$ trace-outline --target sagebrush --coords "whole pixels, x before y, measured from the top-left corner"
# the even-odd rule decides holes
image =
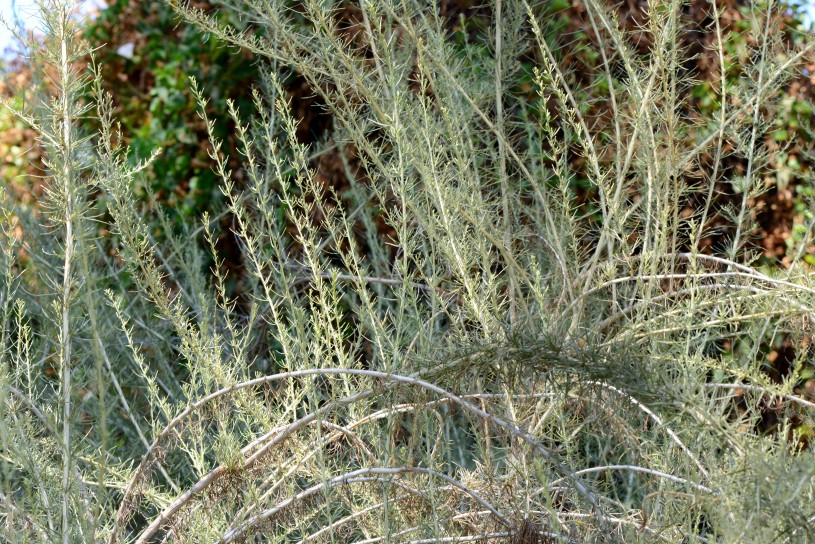
[[[716,32],[722,79],[714,117],[695,114],[681,36],[689,31],[680,0],[648,5],[647,54],[618,25],[613,6],[590,0],[583,5],[599,44],[596,78],[577,79],[546,37],[547,7],[521,0],[493,0],[490,25],[474,38],[453,33],[434,2],[370,0],[356,5],[324,1],[224,0],[225,19],[170,0],[187,24],[256,55],[262,67],[251,112],[228,106],[240,150],[241,177],[233,176],[219,140],[212,134],[209,153],[227,205],[220,213],[180,227],[133,195],[150,184],[148,162],[132,165],[116,124],[112,97],[103,87],[92,54],[78,37],[72,2],[41,2],[45,39],[29,42],[37,80],[13,112],[36,129],[47,158],[47,192],[28,207],[6,194],[2,214],[1,378],[2,541],[14,542],[573,542],[815,542],[815,458],[808,442],[814,404],[799,392],[809,373],[815,284],[803,259],[809,230],[785,269],[760,266],[754,244],[754,203],[771,168],[764,137],[779,108],[776,92],[815,45],[809,33],[790,40],[776,32],[787,5],[758,1],[750,10],[749,64],[736,87],[725,82],[724,40],[714,0],[708,31]],[[333,115],[332,130],[320,145],[303,146],[281,81],[293,73],[305,78]],[[782,341],[796,348],[786,374],[771,377],[762,366],[768,347]],[[350,185],[342,194],[328,190],[318,164],[329,154],[341,161]],[[243,269],[227,273],[218,248],[226,235],[240,245]],[[191,81],[200,112],[211,130],[206,89]],[[699,247],[724,221],[728,224],[711,252]],[[585,99],[592,96],[609,114],[602,123]],[[742,172],[724,166],[731,155],[747,164]],[[739,198],[718,198],[724,184]],[[587,180],[591,189],[579,191],[576,178]]]

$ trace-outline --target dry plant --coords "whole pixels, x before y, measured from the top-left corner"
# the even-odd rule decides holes
[[[42,1],[45,40],[28,43],[41,80],[18,115],[37,130],[47,154],[48,196],[29,210],[6,198],[2,212],[0,323],[0,538],[5,542],[325,542],[374,543],[815,542],[815,459],[799,431],[812,423],[814,403],[795,393],[809,364],[815,285],[799,251],[784,273],[760,268],[752,250],[752,198],[764,189],[764,133],[775,112],[775,92],[815,44],[808,34],[793,47],[773,25],[786,7],[772,0],[751,6],[750,64],[738,86],[721,84],[716,118],[697,120],[691,113],[681,0],[650,3],[645,55],[621,29],[610,6],[591,0],[584,7],[600,46],[597,81],[603,80],[612,122],[598,125],[586,116],[585,90],[548,39],[541,7],[522,0],[493,0],[488,46],[452,36],[434,4],[411,0],[335,4],[327,1],[223,0],[244,27],[228,27],[188,4],[170,0],[187,22],[255,53],[266,66],[252,113],[231,108],[247,183],[236,187],[217,139],[210,151],[229,209],[181,232],[166,231],[159,245],[134,194],[147,165],[129,163],[101,79],[76,67],[87,51],[77,38],[71,2]],[[296,139],[298,121],[286,103],[282,77],[296,73],[303,76],[331,111],[334,127],[324,142],[307,148]],[[245,269],[239,295],[232,298],[216,246],[224,216],[240,245]],[[762,369],[763,349],[782,336],[799,349],[787,375],[773,382]],[[342,196],[328,191],[313,165],[339,148],[351,187]],[[735,229],[718,256],[698,251],[715,218],[727,214]],[[527,63],[534,62],[535,101],[510,99]],[[592,182],[594,213],[579,205],[573,183],[578,174]],[[723,72],[725,54],[716,0],[709,6]],[[741,198],[724,206],[714,193],[718,184],[732,185]],[[761,418],[773,409],[784,423],[772,433],[760,433]],[[747,160],[740,176],[722,167],[727,153]],[[205,113],[206,91],[193,83],[200,111]],[[90,135],[84,121],[94,115],[102,131]],[[339,8],[355,14],[340,24]]]

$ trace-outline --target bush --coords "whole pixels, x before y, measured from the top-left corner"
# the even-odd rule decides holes
[[[251,106],[250,87],[258,76],[250,54],[227,48],[215,37],[203,41],[193,27],[179,24],[170,7],[162,1],[135,2],[117,0],[109,3],[81,32],[91,46],[99,48],[97,54],[105,87],[116,89],[114,99],[116,118],[121,123],[124,139],[131,151],[132,163],[147,159],[155,149],[161,148],[163,153],[152,162],[144,198],[156,200],[177,215],[179,222],[204,212],[218,209],[221,198],[216,179],[209,167],[206,146],[206,130],[195,113],[195,106],[187,78],[194,76],[206,85],[214,99],[208,113],[226,116],[226,99],[230,97],[245,109]],[[225,119],[216,126],[218,137],[231,142],[231,129]]]
[[[747,60],[736,84],[719,87],[717,109],[705,112],[692,96],[678,0],[649,6],[646,51],[637,50],[608,8],[593,0],[584,5],[601,45],[596,78],[576,79],[541,30],[542,12],[524,0],[495,0],[488,25],[467,35],[451,33],[431,4],[371,1],[339,12],[317,0],[290,3],[224,0],[225,18],[173,1],[171,6],[202,31],[253,53],[264,61],[250,113],[228,103],[246,185],[236,184],[199,83],[191,84],[246,268],[239,298],[230,298],[215,242],[220,233],[210,217],[157,245],[150,242],[150,223],[132,188],[149,181],[151,159],[129,162],[98,67],[90,77],[72,64],[87,53],[64,4],[42,11],[50,35],[35,47],[41,81],[27,110],[8,106],[36,130],[45,151],[48,183],[44,207],[31,210],[7,199],[3,209],[0,409],[3,539],[12,542],[386,541],[433,542],[805,542],[815,540],[815,460],[807,442],[814,404],[797,389],[805,384],[815,288],[803,258],[808,232],[781,273],[757,269],[752,203],[773,171],[764,137],[781,114],[776,92],[815,44],[808,34],[791,43],[776,31],[786,6],[766,1],[751,6]],[[280,73],[299,73],[330,108],[334,122],[327,139],[308,147],[297,137],[298,122],[285,99]],[[350,188],[341,195],[330,192],[314,164],[337,148]],[[787,368],[773,379],[763,370],[767,348],[781,338],[795,349]],[[592,123],[578,97],[591,96],[604,79],[611,123]],[[718,214],[735,225],[718,256],[699,252]],[[574,177],[583,176],[597,198],[581,204],[574,189]],[[541,99],[532,105],[509,94],[529,84]],[[725,182],[740,198],[721,201],[714,190]],[[745,163],[744,172],[722,167],[732,155]],[[201,237],[210,247],[213,270],[196,242]],[[84,128],[89,115],[98,119],[98,135]]]

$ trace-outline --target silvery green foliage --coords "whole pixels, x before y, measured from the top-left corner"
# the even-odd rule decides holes
[[[33,211],[7,200],[2,212],[1,535],[7,542],[694,542],[812,542],[814,458],[788,423],[769,437],[754,432],[763,412],[775,406],[783,421],[811,423],[813,403],[793,393],[805,367],[815,289],[799,253],[784,274],[761,271],[750,256],[750,198],[762,188],[762,131],[773,114],[773,93],[813,42],[792,51],[773,33],[777,4],[754,6],[754,62],[739,88],[724,87],[719,116],[695,124],[681,114],[688,98],[678,43],[680,1],[650,6],[651,55],[638,55],[606,6],[589,0],[586,14],[603,44],[603,70],[622,65],[628,84],[610,87],[613,132],[601,135],[582,115],[576,86],[547,42],[536,9],[524,0],[495,0],[491,46],[486,53],[454,46],[434,7],[422,2],[362,2],[352,30],[338,28],[333,3],[311,0],[292,6],[269,0],[222,1],[248,28],[229,28],[185,4],[174,5],[189,22],[252,51],[269,65],[250,112],[230,111],[242,150],[239,186],[215,138],[210,153],[229,205],[223,214],[157,240],[134,193],[148,165],[130,166],[116,130],[112,98],[77,66],[83,51],[68,4],[43,3],[48,39],[32,46],[44,84],[20,115],[37,128],[48,154],[47,198]],[[300,143],[278,74],[300,72],[331,110],[335,127],[326,142],[309,148]],[[245,270],[239,298],[231,299],[216,247],[224,216],[241,245]],[[505,96],[531,47],[536,52],[536,91],[552,108],[510,108]],[[760,346],[783,336],[800,349],[787,378],[775,384],[761,372]],[[725,255],[716,258],[696,251],[713,215],[727,211],[738,228]],[[750,167],[738,180],[716,166],[702,182],[687,183],[701,153],[720,164],[727,148],[744,156]],[[337,148],[351,186],[344,195],[330,194],[316,165]],[[577,207],[572,188],[576,155],[597,192],[597,214],[587,218]],[[741,184],[741,207],[718,210],[712,187],[720,182]],[[102,130],[91,137],[81,120],[95,114]],[[703,208],[688,218],[679,213],[687,203],[702,201]],[[202,113],[207,93],[192,82]],[[723,341],[739,346],[725,358],[719,351]],[[211,268],[195,240],[211,249]]]

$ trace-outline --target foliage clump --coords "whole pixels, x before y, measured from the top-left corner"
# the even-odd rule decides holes
[[[349,20],[327,2],[222,1],[224,17],[172,0],[169,4],[198,29],[257,56],[263,65],[250,110],[227,101],[242,173],[237,180],[208,107],[207,89],[193,78],[190,84],[245,268],[238,298],[233,298],[217,247],[220,225],[209,217],[157,243],[134,188],[149,182],[157,152],[134,162],[117,129],[114,100],[103,88],[100,67],[78,68],[90,49],[78,36],[70,5],[43,3],[47,39],[30,44],[43,71],[24,107],[3,104],[36,130],[46,155],[47,188],[41,209],[31,210],[5,198],[2,210],[0,325],[0,502],[4,542],[381,542],[722,542],[815,540],[815,460],[806,440],[815,404],[796,392],[807,377],[815,288],[803,258],[808,231],[781,273],[756,267],[754,204],[773,168],[765,138],[782,106],[775,94],[815,45],[809,34],[791,43],[775,31],[786,6],[770,1],[751,5],[749,55],[736,84],[722,84],[716,112],[702,112],[692,96],[678,0],[651,4],[641,34],[648,37],[649,49],[640,51],[607,5],[591,0],[584,6],[601,47],[596,79],[576,80],[543,29],[545,14],[525,0],[494,0],[482,43],[452,34],[433,3],[365,1]],[[279,74],[298,73],[330,109],[334,122],[324,140],[304,145]],[[338,148],[350,188],[341,195],[329,191],[314,164]],[[604,79],[611,123],[591,123],[580,97]],[[783,375],[767,375],[762,357],[780,337],[797,349]],[[734,225],[715,255],[699,250],[721,215]],[[531,105],[509,94],[525,84],[541,99]],[[771,407],[781,423],[771,432],[761,425]],[[721,200],[713,196],[726,183],[741,198]],[[746,165],[743,173],[719,167],[733,156]],[[573,180],[579,174],[593,190],[578,196]],[[717,32],[718,60],[724,64],[722,33]],[[720,6],[709,6],[717,30]],[[98,133],[84,124],[93,115]]]

